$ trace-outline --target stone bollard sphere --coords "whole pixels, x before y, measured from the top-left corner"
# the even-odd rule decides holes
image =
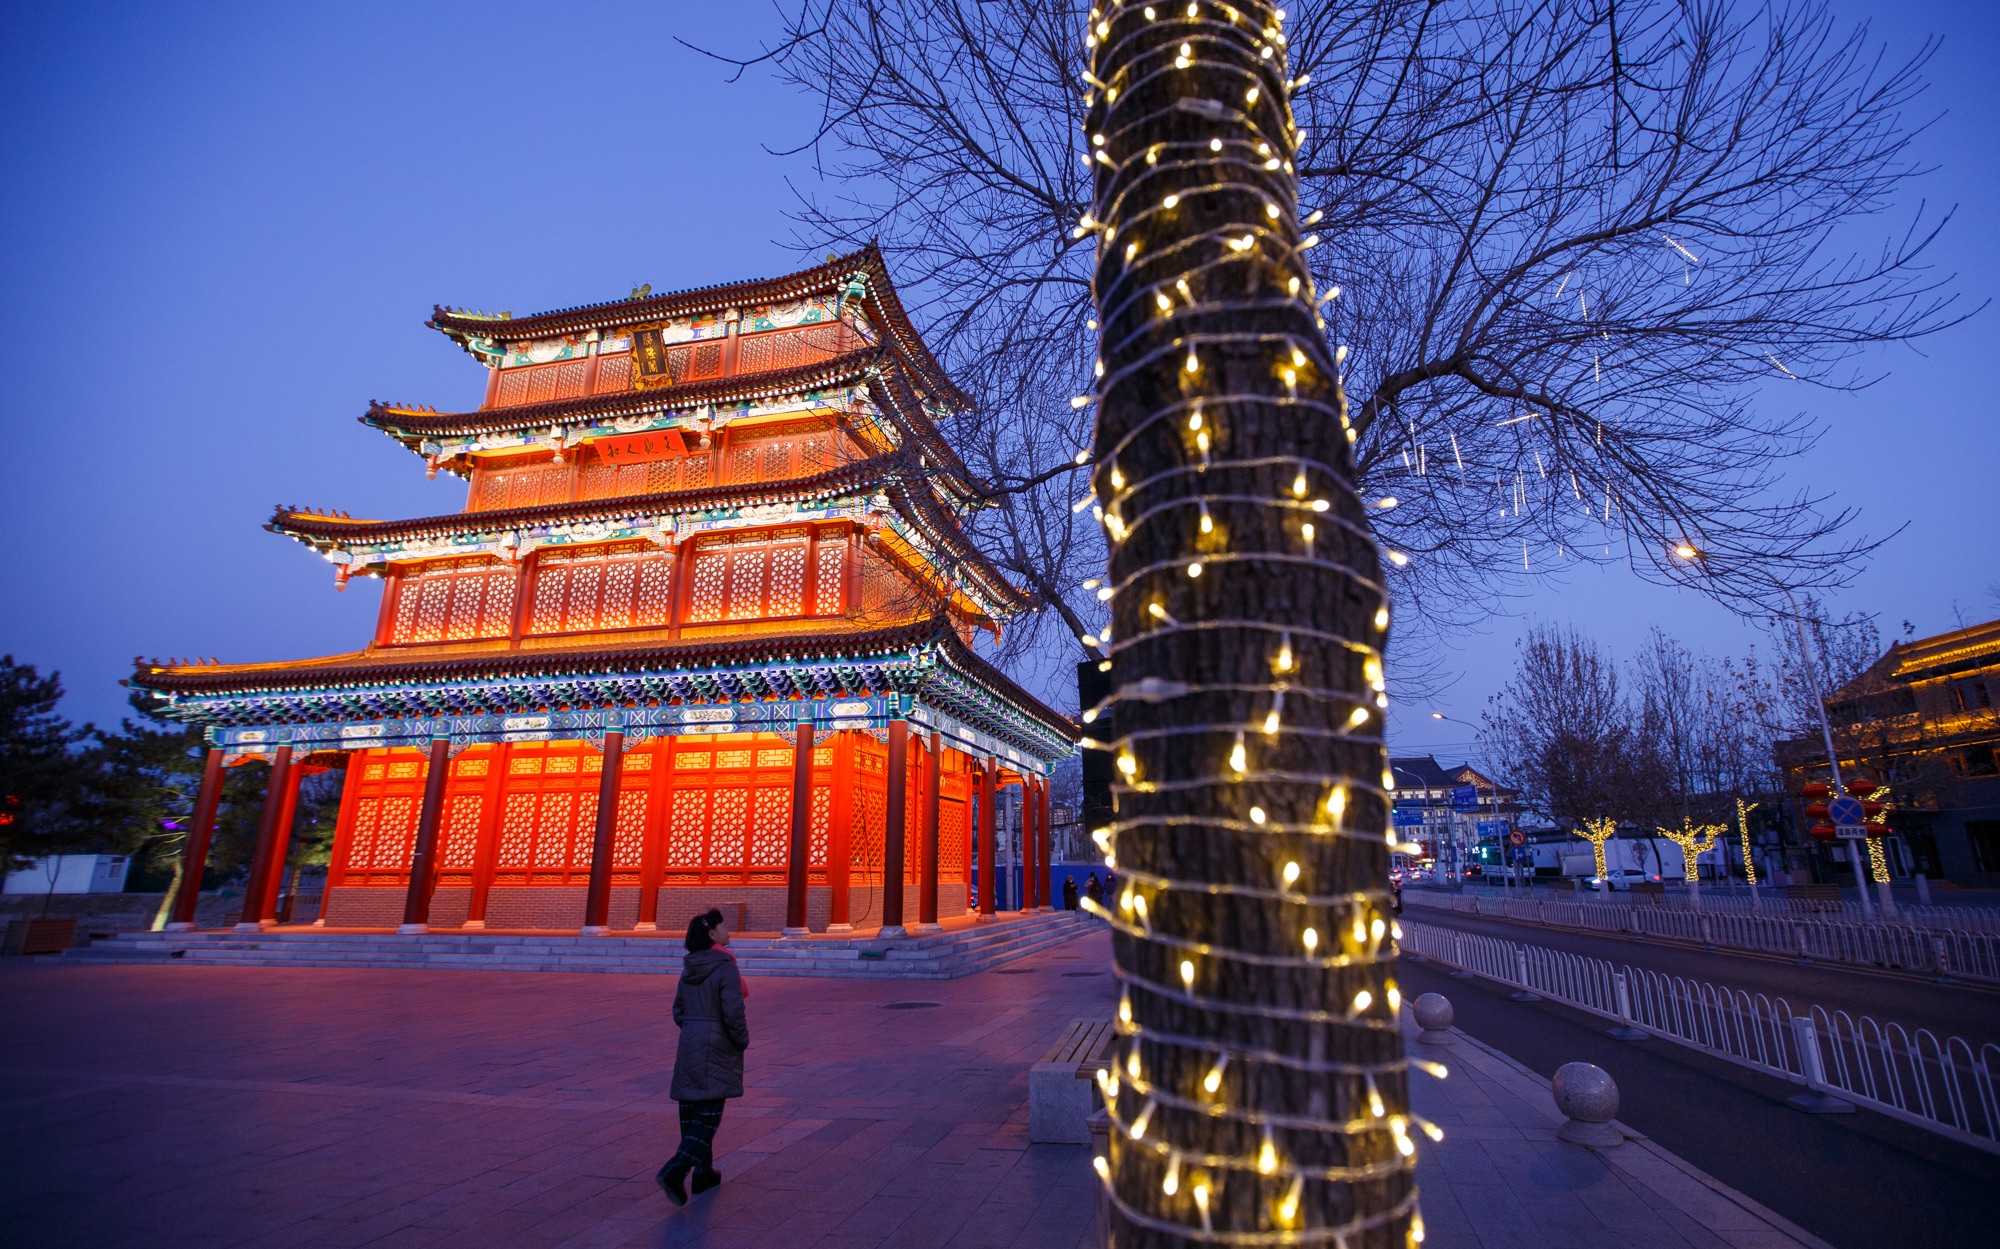
[[[1572,1061],[1559,1068],[1551,1083],[1551,1091],[1556,1107],[1567,1119],[1558,1132],[1559,1139],[1596,1148],[1607,1148],[1622,1144],[1623,1134],[1611,1124],[1619,1110],[1619,1094],[1615,1082],[1607,1072],[1591,1064]]]
[[[1451,1039],[1450,1029],[1456,1016],[1448,998],[1436,993],[1424,993],[1416,999],[1412,1007],[1414,1016],[1421,1029],[1418,1040],[1434,1044],[1448,1043]]]

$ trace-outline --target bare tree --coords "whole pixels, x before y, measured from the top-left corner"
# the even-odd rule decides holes
[[[1600,818],[1635,819],[1634,717],[1619,683],[1617,661],[1594,640],[1570,628],[1542,624],[1530,628],[1521,642],[1514,676],[1491,701],[1483,717],[1482,745],[1501,772],[1521,788],[1530,807],[1573,829]]]
[[[1346,345],[1359,485],[1386,506],[1377,530],[1414,559],[1390,574],[1408,624],[1445,624],[1485,607],[1495,593],[1579,561],[1619,561],[1735,602],[1762,601],[1776,575],[1803,589],[1841,584],[1869,544],[1850,535],[1851,513],[1785,489],[1780,472],[1817,434],[1805,415],[1768,415],[1760,398],[1775,383],[1775,407],[1804,406],[1813,391],[1866,386],[1857,353],[1951,325],[1961,312],[1925,257],[1943,214],[1888,215],[1919,170],[1909,151],[1929,45],[1904,62],[1886,62],[1863,30],[1840,29],[1822,4],[1707,0],[1306,0],[1293,6],[1286,43],[1296,73],[1301,202],[1322,214],[1325,244],[1308,255],[1333,340]],[[1052,609],[1012,635],[1017,654],[1092,635],[1102,610],[1080,583],[1103,558],[1102,534],[1066,506],[1081,490],[1069,468],[1089,444],[1089,419],[1068,402],[1090,382],[1086,152],[1077,140],[1088,85],[1074,39],[1088,15],[1078,0],[799,0],[764,60],[823,106],[806,144],[833,190],[805,201],[800,245],[879,238],[913,288],[913,303],[948,365],[984,402],[950,437],[995,489],[974,527],[985,546]],[[1666,554],[1683,540],[1708,553],[1700,574]],[[1883,245],[1849,254],[1839,242],[1874,224]]]

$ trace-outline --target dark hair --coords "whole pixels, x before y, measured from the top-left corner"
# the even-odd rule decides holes
[[[724,922],[724,916],[718,907],[690,919],[685,940],[686,948],[690,953],[710,949],[714,946],[713,929]]]

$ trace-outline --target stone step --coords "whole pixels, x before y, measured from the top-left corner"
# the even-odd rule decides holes
[[[683,950],[671,937],[584,937],[549,934],[438,933],[404,936],[382,933],[345,933],[306,929],[259,934],[127,932],[64,956],[86,963],[198,962],[206,965],[458,969],[647,974],[677,974]],[[925,936],[888,940],[866,937],[792,941],[740,937],[731,947],[743,970],[751,974],[853,978],[948,979],[982,971],[1081,936],[1096,923],[1080,912],[1055,912]]]

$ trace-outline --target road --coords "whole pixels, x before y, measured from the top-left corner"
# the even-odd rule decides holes
[[[1798,964],[1781,956],[1729,951],[1708,951],[1692,946],[1616,934],[1551,927],[1406,905],[1403,920],[1541,946],[1786,999],[1796,1014],[1813,1005],[1871,1016],[1879,1023],[1928,1028],[1940,1038],[1956,1035],[1975,1045],[2000,1041],[2000,987],[1960,983],[1945,985],[1918,976],[1829,963]]]
[[[1551,1002],[1512,1003],[1506,988],[1480,979],[1451,980],[1438,965],[1404,958],[1398,971],[1407,995],[1438,991],[1452,1000],[1461,1029],[1547,1078],[1568,1061],[1590,1061],[1613,1075],[1621,1094],[1620,1120],[1701,1169],[1841,1249],[1921,1244],[1927,1249],[1991,1249],[2000,1220],[2000,1158],[1875,1114],[1810,1115],[1784,1104],[1796,1087],[1666,1041],[1618,1042],[1604,1035],[1604,1020]],[[1448,1046],[1437,1055],[1449,1066]]]

